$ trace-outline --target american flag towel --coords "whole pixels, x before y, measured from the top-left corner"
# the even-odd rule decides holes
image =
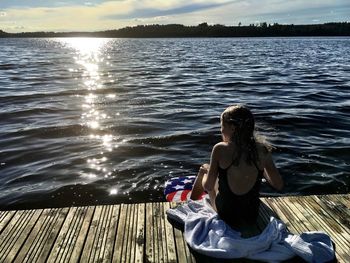
[[[164,190],[164,194],[165,196],[167,201],[172,202],[177,202],[186,201],[190,199],[190,196],[191,192],[196,176],[186,176],[184,177],[175,177],[168,180],[165,184]]]

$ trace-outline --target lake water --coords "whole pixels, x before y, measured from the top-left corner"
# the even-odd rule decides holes
[[[255,113],[259,133],[264,136],[276,147],[273,156],[286,183],[283,195],[295,195],[348,193],[350,181],[350,38],[283,38],[171,39],[100,39],[69,38],[65,39],[0,39],[0,208],[26,208],[156,201],[165,200],[162,193],[164,182],[171,177],[196,174],[199,165],[208,161],[212,146],[220,140],[219,114],[229,105],[243,102]],[[273,189],[264,183],[262,195],[277,195]]]

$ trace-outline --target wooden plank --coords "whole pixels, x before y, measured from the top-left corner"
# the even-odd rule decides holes
[[[96,253],[93,262],[103,262],[104,260],[104,256],[106,249],[106,242],[110,225],[110,219],[112,215],[112,213],[113,207],[108,205],[109,206],[104,206],[105,210],[105,214],[104,218],[100,222],[100,232],[98,242],[96,249]]]
[[[173,227],[166,219],[166,210],[170,207],[174,207],[175,203],[147,203],[141,204],[88,207],[19,211],[0,211],[0,262],[79,262],[149,262],[196,262],[197,255],[191,253],[181,231]],[[321,230],[329,233],[336,244],[338,259],[342,262],[350,262],[349,250],[350,246],[350,204],[349,195],[332,195],[328,196],[290,197],[261,198],[263,204],[260,208],[260,213],[257,224],[257,229],[263,230],[272,215],[279,217],[291,231],[297,234],[306,231]],[[205,262],[215,262],[216,259],[204,257]],[[254,262],[246,259],[240,259],[232,262]]]
[[[52,227],[56,225],[59,218],[60,211],[64,209],[45,209],[39,218],[34,227],[20,251],[15,260],[15,262],[34,262],[38,261],[38,258],[46,243],[49,236],[50,230],[51,232]]]
[[[50,230],[48,231],[48,235],[46,240],[43,241],[43,245],[38,256],[38,261],[36,262],[46,262],[47,259],[56,239],[61,228],[69,211],[69,208],[61,208],[58,213],[58,217],[55,223],[50,226]]]
[[[39,218],[32,231],[27,239],[15,261],[18,262],[34,262],[34,259],[37,253],[41,253],[40,252],[42,241],[45,237],[48,227],[56,221],[57,209],[45,209]]]
[[[350,262],[350,256],[349,252],[350,244],[350,235],[347,228],[342,226],[345,220],[342,215],[339,213],[335,207],[331,207],[329,204],[325,204],[322,200],[317,197],[310,197],[310,205],[314,205],[315,209],[322,209],[322,213],[316,215],[321,218],[322,222],[325,221],[333,239],[336,244],[338,252],[342,250],[346,258],[345,262]],[[328,199],[326,203],[329,203]]]
[[[292,232],[298,233],[302,232],[302,231],[299,226],[299,225],[290,223],[290,220],[294,220],[295,222],[295,219],[287,217],[284,212],[281,208],[274,200],[269,198],[270,199],[265,199],[266,204],[268,204],[282,221],[285,223],[289,230],[294,231]]]
[[[184,238],[182,231],[176,228],[173,228],[174,232],[175,244],[177,256],[177,261],[180,262],[192,262],[192,257],[187,245],[187,244]],[[177,205],[176,203],[172,203],[170,204],[171,208],[175,208]]]
[[[20,228],[23,223],[24,223],[30,212],[31,211],[27,211],[23,210],[24,211],[19,211],[15,213],[14,217],[12,219],[7,225],[5,229],[3,230],[0,241],[0,262],[4,259],[8,252],[11,241],[16,232],[16,229]]]
[[[132,248],[133,247],[132,242],[133,223],[134,215],[134,206],[130,204],[128,204],[128,209],[127,218],[128,218],[127,222],[126,233],[127,235],[126,242],[125,246],[123,246],[124,251],[122,255],[124,259],[123,263],[124,262],[132,262],[133,255]]]
[[[0,211],[2,212],[0,218],[0,236],[3,230],[11,219],[15,215],[16,211]]]
[[[146,203],[146,220],[145,224],[147,227],[146,226],[145,247],[145,254],[146,262],[155,262],[155,255],[153,242],[154,238],[154,234],[153,229],[154,229],[153,218],[153,210],[152,206],[154,206],[150,203]]]
[[[165,241],[164,229],[161,227],[165,224],[162,223],[162,215],[163,213],[161,208],[160,203],[154,203],[153,206],[154,210],[153,211],[153,215],[155,219],[156,225],[156,229],[155,227],[157,237],[155,240],[156,244],[154,245],[158,247],[158,262],[166,262],[167,260]]]
[[[338,225],[343,228],[343,231],[349,234],[350,234],[350,209],[347,208],[342,202],[335,199],[331,197],[321,196],[316,196],[312,197],[318,204],[321,207],[339,223]]]
[[[18,238],[18,233],[22,230],[24,225],[28,222],[28,219],[30,215],[34,211],[27,210],[17,211],[16,213],[12,219],[7,225],[5,229],[3,230],[2,237],[0,240],[0,262],[3,262],[10,251],[11,250],[13,245],[16,240],[16,235]]]
[[[350,213],[350,200],[345,197],[347,196],[341,195],[335,195],[333,198],[339,202],[344,205],[347,215],[348,214]]]
[[[17,228],[18,225],[15,225],[16,229],[15,234],[11,237],[12,239],[8,248],[6,255],[2,260],[0,257],[0,262],[12,262],[16,256],[20,249],[23,244],[32,230],[35,224],[43,210],[39,209],[41,210],[30,210],[30,212],[27,217],[22,217],[25,219],[23,223]]]
[[[156,204],[154,203],[152,203],[152,209],[153,227],[153,242],[152,240],[153,245],[154,257],[154,262],[161,262],[161,253],[162,253],[159,241],[159,236],[158,238],[159,230],[158,219],[156,215],[160,211],[157,211]]]
[[[102,262],[112,262],[113,253],[114,249],[114,245],[115,241],[117,228],[119,216],[119,212],[120,206],[118,205],[114,205],[112,206],[111,207],[111,214],[108,220],[110,220],[109,221],[105,243],[105,249],[103,254],[103,258]]]
[[[334,211],[329,208],[331,207],[326,206],[322,201],[318,199],[316,200],[312,197],[307,197],[307,199],[308,205],[314,209],[316,218],[320,220],[320,222],[325,223],[325,221],[329,230],[334,233],[339,234],[338,236],[341,240],[345,242],[350,239],[350,234],[345,231],[344,230],[338,222],[342,219],[337,216],[341,216],[334,210]]]
[[[323,223],[324,218],[322,215],[319,217],[317,212],[315,212],[313,208],[309,205],[312,200],[308,200],[305,196],[303,200],[296,198],[290,198],[294,200],[295,200],[296,204],[297,205],[299,209],[308,219],[311,224],[314,226],[309,229],[312,231],[319,231],[321,230],[329,234],[336,245],[336,250],[337,258],[343,262],[347,262],[346,257],[344,257],[344,251],[346,254],[348,249],[343,250],[345,249],[344,248],[339,246],[339,242],[343,242],[339,240],[339,236],[335,233],[327,226],[325,227]]]
[[[123,204],[120,205],[120,210],[118,223],[117,228],[116,237],[114,249],[113,258],[112,262],[122,262],[124,254],[122,254],[123,250],[123,246],[127,245],[126,244],[126,240],[125,239],[127,238],[126,227],[128,218],[127,217],[127,205]]]
[[[276,202],[283,208],[281,209],[288,209],[288,218],[292,218],[293,216],[294,220],[290,224],[296,225],[299,229],[299,230],[298,234],[306,231],[310,231],[312,228],[312,224],[310,224],[310,216],[298,210],[293,203],[294,202],[287,197],[283,197],[285,198],[276,198]]]
[[[329,226],[329,220],[328,216],[321,215],[325,212],[323,212],[317,208],[313,202],[313,200],[307,197],[299,198],[290,197],[290,200],[295,202],[299,207],[300,211],[308,218],[310,223],[313,227],[309,229],[310,231],[315,230],[321,230],[329,234],[337,245],[337,256],[341,258],[345,262],[349,262],[350,258],[346,255],[347,251],[345,251],[341,244],[344,242],[342,236],[334,232]]]
[[[103,206],[97,206],[96,205],[95,210],[89,229],[86,242],[85,242],[81,258],[81,262],[93,262],[97,244],[99,227],[99,222],[104,212]]]
[[[336,252],[338,259],[339,259],[343,262],[348,262],[348,261],[344,255],[345,252],[346,254],[347,249],[346,248],[344,252],[344,249],[342,246],[342,241],[340,236],[332,230],[329,226],[324,224],[325,217],[316,209],[315,208],[313,200],[309,199],[308,200],[306,196],[303,200],[298,200],[298,201],[303,212],[304,213],[310,217],[311,217],[310,221],[314,226],[315,227],[310,230],[321,230],[328,233],[337,247]],[[323,215],[324,211],[322,211]]]
[[[71,251],[73,250],[76,239],[80,230],[81,225],[81,221],[82,221],[87,211],[87,207],[72,207],[68,212],[68,214],[61,229],[57,238],[54,244],[51,252],[48,259],[48,262],[68,262],[71,256]]]
[[[69,237],[75,226],[77,219],[76,215],[78,210],[78,207],[72,207],[68,212],[67,218],[66,219],[58,236],[56,241],[53,246],[52,253],[49,255],[48,262],[61,262],[65,259],[64,258],[62,259]]]
[[[332,200],[337,203],[339,204],[338,209],[344,214],[346,218],[350,218],[350,200],[347,200],[344,196],[336,195],[338,196],[334,196]],[[350,227],[348,223],[344,224],[341,226],[346,229],[344,230],[347,231],[349,234],[350,228]]]
[[[135,262],[143,262],[144,255],[145,235],[145,226],[146,228],[145,221],[145,204],[138,204],[137,207],[137,225],[136,232],[137,236],[136,238],[135,257]]]
[[[110,217],[112,207],[110,206],[103,206],[104,214],[103,212],[102,217],[99,222],[97,242],[94,243],[94,247],[95,253],[93,260],[90,262],[102,262],[103,260],[103,255],[105,247],[104,244],[107,237],[106,229],[107,231],[109,226],[109,222],[108,218]]]
[[[74,225],[71,230],[72,230],[68,238],[65,243],[65,247],[62,259],[61,258],[62,262],[69,262],[73,252],[76,247],[75,244],[77,240],[82,226],[83,220],[87,211],[88,207],[79,207],[77,211],[75,224]],[[78,248],[79,250],[83,248]]]
[[[286,219],[287,218],[291,219],[291,228],[294,229],[295,233],[301,234],[302,232],[316,230],[314,226],[308,222],[313,220],[303,207],[306,207],[301,205],[300,210],[297,210],[295,206],[293,208],[292,204],[294,205],[298,205],[298,202],[303,201],[301,200],[306,198],[304,197],[298,197],[295,201],[291,198],[283,197],[285,198],[274,198],[273,201],[278,207],[278,209],[282,212],[283,216],[287,217],[283,219],[284,223]],[[343,260],[344,260],[343,256],[338,254],[337,255]],[[287,209],[285,208],[288,207]]]
[[[348,195],[337,195],[337,197],[349,210],[350,208],[350,194]]]
[[[166,245],[167,255],[168,255],[167,262],[177,262],[176,251],[173,228],[170,223],[166,220],[166,209],[167,211],[170,207],[170,204],[166,202],[164,203],[163,204],[163,219],[164,225],[163,227],[165,235],[165,240],[163,241]]]
[[[295,224],[299,224],[301,227],[302,225],[301,230],[302,232],[307,231],[311,231],[315,228],[314,227],[310,222],[310,216],[304,212],[300,206],[296,202],[291,199],[287,197],[283,197],[285,198],[276,198],[276,202],[278,202],[281,207],[288,208],[290,212],[296,219],[296,221],[292,223]],[[290,214],[288,217],[291,218]]]
[[[80,232],[77,228],[78,231],[75,233],[78,233],[74,243],[74,246],[70,256],[69,262],[78,262],[80,259],[84,245],[85,242],[87,238],[87,234],[93,217],[95,211],[95,207],[93,206],[88,206],[90,207],[85,207],[81,216],[80,225],[79,224]]]

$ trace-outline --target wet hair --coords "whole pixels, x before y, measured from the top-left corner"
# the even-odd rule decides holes
[[[221,115],[221,121],[225,124],[230,124],[235,126],[235,130],[232,136],[231,141],[235,146],[235,151],[233,159],[233,164],[238,166],[243,153],[246,157],[245,161],[249,164],[253,164],[257,165],[259,161],[259,157],[256,144],[255,129],[255,122],[254,117],[252,113],[246,106],[242,105],[235,105],[227,108]]]

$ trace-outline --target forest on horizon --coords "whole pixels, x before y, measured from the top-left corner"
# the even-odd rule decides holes
[[[91,32],[32,32],[10,33],[0,30],[0,37],[95,37],[118,38],[151,38],[174,37],[268,37],[301,36],[350,36],[350,22],[334,22],[322,24],[298,25],[290,24],[288,25],[275,23],[271,24],[264,22],[257,24],[251,24],[248,26],[243,26],[240,24],[237,26],[227,26],[219,24],[210,25],[205,22],[195,26],[187,26],[179,24],[173,24],[161,25],[157,24],[149,25],[141,25],[130,27],[125,27],[120,29]]]

